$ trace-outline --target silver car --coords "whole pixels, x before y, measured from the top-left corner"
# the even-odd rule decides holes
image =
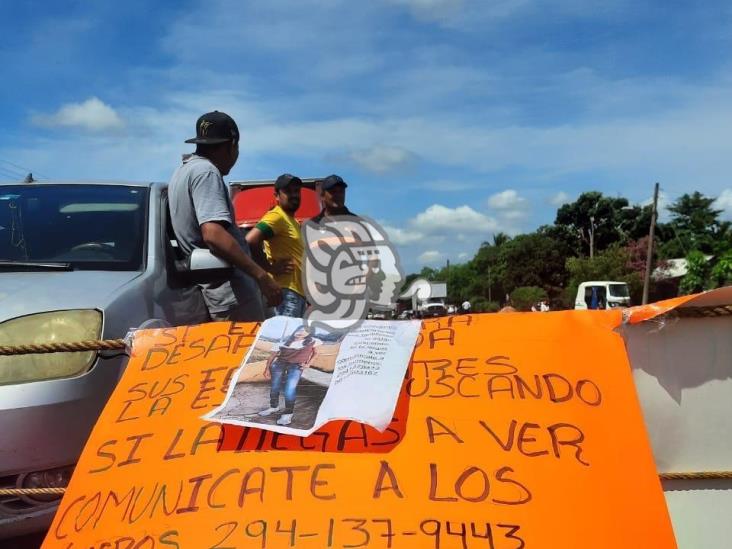
[[[199,290],[192,283],[170,237],[165,184],[55,183],[36,183],[0,184],[0,345],[10,345],[120,338],[153,318],[171,325],[196,324],[209,319]],[[7,356],[0,356],[0,488],[28,488],[65,486],[90,431],[121,373],[126,357],[120,352],[84,352]],[[49,524],[58,503],[58,497],[38,496],[0,496],[0,539],[42,529]]]

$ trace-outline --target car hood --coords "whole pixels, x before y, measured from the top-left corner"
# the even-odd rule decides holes
[[[140,272],[104,271],[71,271],[69,272],[0,272],[0,322],[20,316],[47,311],[71,309],[98,309],[103,310],[116,295],[119,289],[141,274]]]

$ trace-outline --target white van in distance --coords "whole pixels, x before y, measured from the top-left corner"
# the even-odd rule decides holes
[[[624,282],[606,281],[586,281],[579,285],[575,301],[575,310],[602,309],[607,309],[630,306],[630,297],[628,285]]]

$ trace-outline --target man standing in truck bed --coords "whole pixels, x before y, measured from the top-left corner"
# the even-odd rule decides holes
[[[301,179],[290,174],[283,174],[276,179],[274,190],[277,205],[265,214],[257,224],[247,233],[246,240],[250,246],[257,247],[263,244],[269,265],[264,267],[274,274],[275,281],[282,287],[283,301],[276,309],[278,315],[302,318],[305,312],[306,304],[305,294],[302,283],[303,249],[300,226],[294,216],[300,205],[302,183]]]
[[[335,216],[357,216],[345,206],[345,200],[347,184],[340,176],[333,174],[318,182],[317,186],[323,207],[322,211],[317,215],[311,219],[315,223],[319,224]]]
[[[262,293],[271,305],[278,305],[282,298],[280,288],[268,273],[254,262],[241,232],[235,223],[233,207],[228,188],[223,179],[237,162],[239,151],[239,130],[234,120],[225,113],[216,111],[200,116],[196,124],[196,137],[185,142],[196,144],[196,153],[187,156],[172,176],[168,188],[169,204],[172,226],[181,249],[189,256],[195,248],[209,248],[213,254],[231,263],[234,268],[233,276],[199,284],[212,320],[251,321],[264,321],[264,310],[261,298]]]

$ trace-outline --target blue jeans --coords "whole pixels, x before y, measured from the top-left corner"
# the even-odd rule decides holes
[[[280,388],[284,378],[285,413],[289,414],[293,413],[297,394],[297,388],[302,372],[301,364],[285,362],[281,360],[275,360],[270,367],[271,376],[270,405],[273,409],[279,407]]]
[[[283,288],[282,291],[283,299],[280,305],[276,309],[277,315],[300,318],[303,318],[306,307],[306,302],[305,298],[296,292],[288,288]]]

